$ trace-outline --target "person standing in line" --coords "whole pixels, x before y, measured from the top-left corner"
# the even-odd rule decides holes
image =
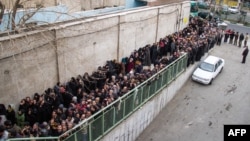
[[[240,63],[245,63],[246,59],[247,56],[249,51],[248,46],[245,46],[245,48],[242,54],[243,58],[242,57],[242,62]]]
[[[225,31],[224,39],[224,43],[227,43],[228,41],[229,36],[230,38],[230,34],[231,30],[230,29]]]
[[[248,39],[249,37],[248,33],[246,33],[244,41],[244,46],[248,45],[247,44]]]
[[[217,35],[217,38],[216,45],[220,46],[221,44],[222,39],[223,35],[222,31],[220,30]]]
[[[232,30],[229,36],[229,44],[233,44],[233,41],[235,34],[234,30]]]
[[[170,55],[172,56],[175,50],[176,50],[176,46],[175,39],[173,39],[171,44],[171,48]]]
[[[160,37],[159,46],[159,54],[162,58],[165,54],[165,40],[161,38]]]
[[[237,45],[238,37],[239,37],[239,33],[237,32],[236,31],[234,41],[234,45],[238,46]]]
[[[240,48],[243,40],[244,40],[244,36],[242,32],[239,37],[239,46]]]
[[[9,133],[7,130],[6,131],[4,125],[0,125],[0,141],[6,141],[8,139]]]

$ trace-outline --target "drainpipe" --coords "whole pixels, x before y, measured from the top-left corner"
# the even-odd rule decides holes
[[[56,66],[57,78],[57,82],[60,82],[59,67],[58,55],[58,51],[57,38],[56,29],[51,30],[53,31],[54,35],[54,39],[53,44],[55,47],[55,54]]]
[[[157,42],[157,38],[158,36],[157,37],[158,33],[159,19],[159,14],[160,8],[158,8],[157,16],[157,20],[156,31],[155,40],[155,44]]]
[[[94,10],[92,8],[92,0],[90,0],[90,10]]]
[[[183,9],[183,3],[181,3],[181,7],[179,13],[180,11],[179,16],[179,20],[178,31],[179,33],[180,27],[181,23],[182,25],[183,17],[182,19],[183,15],[182,13]]]
[[[120,51],[119,53],[120,43],[120,27],[121,23],[120,25],[121,19],[120,21],[121,15],[119,15],[118,18],[118,33],[117,38],[118,36],[117,47],[117,60],[119,63],[119,55]]]

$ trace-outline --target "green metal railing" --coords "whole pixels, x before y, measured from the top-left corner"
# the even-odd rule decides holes
[[[115,127],[121,122],[128,117],[139,108],[149,100],[156,95],[163,89],[179,76],[183,72],[184,72],[187,66],[187,55],[185,54],[167,66],[156,74],[155,74],[147,80],[139,85],[135,88],[106,107],[89,118],[83,121],[76,126],[59,137],[35,138],[28,138],[8,139],[8,141],[34,141],[32,140],[41,141],[57,141],[61,140],[68,141],[95,141],[100,139]]]
[[[6,140],[9,141],[58,141],[59,139],[59,137],[30,137],[28,138],[13,138]]]

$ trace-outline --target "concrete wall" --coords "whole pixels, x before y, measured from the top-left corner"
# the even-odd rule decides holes
[[[166,88],[164,89],[157,95],[151,100],[149,101],[127,119],[125,120],[119,125],[102,138],[101,141],[134,141],[153,120],[159,113],[167,104],[176,94],[179,89],[183,86],[190,77],[193,71],[196,67],[198,63],[194,64],[196,65],[189,66],[189,68],[176,79]]]
[[[132,51],[148,44],[152,44],[161,37],[176,32],[176,16],[180,10],[177,10],[181,4],[172,4],[164,6],[145,8],[112,14],[94,17],[89,19],[84,19],[68,23],[61,23],[53,27],[42,27],[35,31],[31,32],[27,32],[0,38],[0,66],[0,103],[7,104],[17,104],[24,97],[33,95],[35,92],[42,93],[49,87],[53,87],[59,81],[63,83],[68,81],[72,77],[87,72],[91,74],[98,66],[103,66],[107,60],[115,59],[120,61],[122,57],[129,56]],[[189,9],[185,8],[184,13],[189,13]],[[188,24],[180,23],[182,28]],[[189,14],[183,15],[187,19]],[[166,12],[163,14],[157,14],[160,12]]]
[[[147,10],[143,9],[135,11],[130,11],[120,16],[120,37],[119,48],[120,46],[119,54],[120,60],[121,58],[122,57],[127,56],[136,49],[137,49],[146,45],[147,44],[151,44],[155,42],[156,31],[157,21],[157,9],[155,8],[147,8]]]
[[[54,35],[49,31],[39,31],[39,32],[27,34],[26,36],[17,36],[5,39],[1,38],[0,45],[1,49],[0,56],[0,93],[0,103],[9,104],[16,104],[24,97],[33,95],[36,92],[42,93],[47,87],[52,86],[57,82],[57,71],[55,66],[57,66],[56,61],[55,46],[53,45],[54,39]]]
[[[111,17],[95,20],[93,19],[88,22],[85,22],[63,28],[57,30],[57,36],[58,40],[57,45],[58,45],[59,71],[60,81],[67,81],[70,77],[75,76],[79,74],[83,75],[85,71],[91,73],[92,71],[97,69],[98,66],[103,66],[105,61],[117,58],[118,26],[118,16],[111,16]]]
[[[81,1],[83,0],[60,0],[60,3],[59,4],[67,5],[68,9],[68,13],[70,13],[79,11],[83,10],[82,9]]]

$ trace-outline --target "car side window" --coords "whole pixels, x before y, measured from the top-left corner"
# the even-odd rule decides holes
[[[217,62],[215,66],[215,71],[216,71],[219,65],[219,62]]]
[[[222,64],[222,60],[219,60],[218,64],[219,63],[220,66]]]

